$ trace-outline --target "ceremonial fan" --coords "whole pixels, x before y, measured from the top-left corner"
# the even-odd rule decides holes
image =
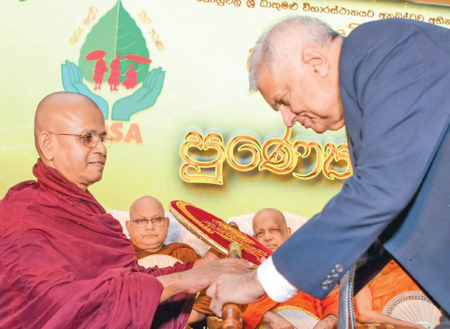
[[[252,263],[256,266],[261,264],[263,258],[268,258],[272,253],[269,249],[250,236],[229,225],[221,219],[185,201],[176,200],[171,202],[169,209],[175,218],[188,230],[201,240],[209,245],[218,252],[228,256],[240,254],[240,258],[244,259]],[[216,327],[226,329],[241,329],[243,324],[241,314],[241,306],[233,303],[224,303],[222,310],[222,319],[216,319],[215,324]],[[241,252],[233,253],[233,250]],[[234,247],[229,249],[230,246]]]
[[[286,305],[282,306],[278,306],[270,311],[279,315],[292,324],[295,329],[311,329],[319,322],[319,318],[307,311],[301,308],[295,306]],[[259,325],[257,329],[264,329],[264,325]]]
[[[142,258],[138,260],[138,264],[147,268],[157,266],[160,268],[167,267],[175,265],[176,262],[183,264],[183,262],[174,257],[168,255],[156,254],[154,255],[150,255]]]
[[[256,265],[260,265],[262,257],[267,258],[272,254],[271,250],[267,248],[252,237],[234,228],[221,219],[185,201],[176,200],[171,202],[169,209],[175,218],[188,230],[201,240],[209,245],[216,250],[225,255],[228,255],[228,247],[233,241],[241,247],[242,253],[242,258]]]
[[[426,328],[433,329],[439,322],[442,314],[437,307],[433,305],[431,301],[420,291],[413,291],[411,292],[407,292],[394,297],[388,302],[383,310],[383,313],[398,319],[412,323],[419,324]]]

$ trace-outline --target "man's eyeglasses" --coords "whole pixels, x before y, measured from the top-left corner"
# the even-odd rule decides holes
[[[165,221],[169,218],[165,217],[155,217],[157,218],[147,219],[131,219],[131,221],[135,223],[138,228],[143,228],[147,226],[150,221],[155,227],[159,227],[164,225]]]
[[[98,142],[99,141],[104,142],[103,143],[107,149],[109,148],[113,139],[114,138],[110,135],[106,134],[102,135],[98,135],[97,133],[93,132],[86,134],[76,134],[56,133],[52,133],[50,134],[59,135],[70,136],[74,136],[78,137],[82,139],[83,143],[86,147],[93,148],[97,146]]]

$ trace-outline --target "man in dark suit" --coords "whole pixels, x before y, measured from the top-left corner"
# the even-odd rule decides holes
[[[218,313],[223,302],[231,301],[244,304],[253,301],[265,292],[273,299],[279,301],[288,299],[299,289],[319,298],[324,298],[349,268],[359,260],[366,263],[360,272],[364,274],[363,282],[368,280],[392,257],[407,271],[437,305],[446,313],[450,313],[450,238],[450,175],[448,163],[450,159],[450,30],[429,24],[407,20],[390,20],[370,22],[359,26],[345,39],[318,20],[306,17],[295,17],[278,24],[260,38],[250,57],[250,88],[258,90],[273,109],[280,112],[286,125],[290,127],[297,123],[318,133],[346,126],[354,173],[345,183],[341,191],[314,217],[293,235],[265,262],[255,272],[242,276],[220,278],[207,292],[214,297],[210,307]],[[368,250],[376,250],[376,245],[382,245],[382,252],[361,256]]]

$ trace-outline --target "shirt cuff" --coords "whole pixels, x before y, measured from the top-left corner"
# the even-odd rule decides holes
[[[272,260],[272,255],[260,265],[257,270],[257,277],[265,291],[268,296],[273,300],[277,302],[283,302],[288,300],[295,296],[298,292],[297,288],[284,278],[284,276],[278,272]]]

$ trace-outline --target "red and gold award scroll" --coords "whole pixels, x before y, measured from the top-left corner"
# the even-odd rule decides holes
[[[169,208],[174,217],[188,230],[204,242],[223,254],[228,256],[228,247],[231,242],[236,242],[242,247],[242,258],[257,265],[261,265],[261,259],[269,257],[273,252],[250,236],[233,228],[221,219],[187,202],[179,200],[171,201]]]

